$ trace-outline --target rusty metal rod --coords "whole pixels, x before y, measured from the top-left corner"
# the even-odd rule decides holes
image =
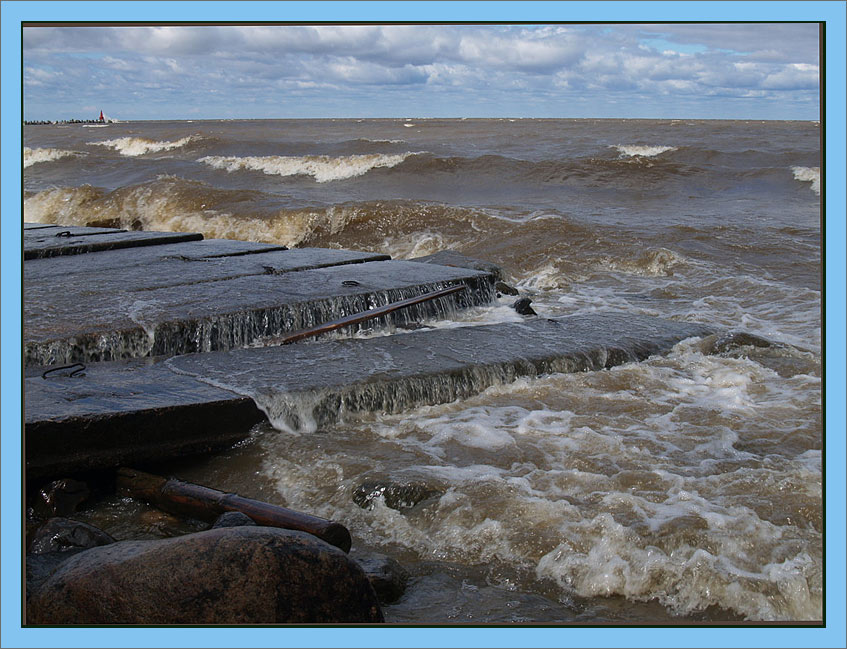
[[[117,472],[116,484],[118,495],[143,500],[165,511],[197,518],[201,520],[212,521],[225,512],[236,511],[243,513],[259,525],[277,527],[307,532],[339,548],[345,552],[349,552],[352,542],[349,530],[339,523],[278,506],[176,479],[159,476],[128,468],[120,468]]]
[[[466,285],[458,285],[384,305],[367,311],[349,315],[320,325],[291,334],[271,339],[266,344],[273,345],[286,345],[310,337],[335,330],[342,327],[355,324],[393,312],[406,307],[455,293],[466,289]]]

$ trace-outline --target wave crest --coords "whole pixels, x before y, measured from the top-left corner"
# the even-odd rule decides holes
[[[618,150],[622,157],[654,157],[663,153],[677,150],[677,147],[660,145],[656,146],[644,145],[613,145],[609,147]]]
[[[803,182],[810,182],[812,191],[819,196],[820,194],[820,167],[807,167],[795,166],[791,168],[793,172],[795,180]]]
[[[146,138],[130,136],[97,142],[90,142],[87,144],[113,148],[122,155],[130,157],[135,157],[151,153],[156,153],[171,150],[182,147],[198,139],[198,136],[187,136],[175,141],[157,141]]]
[[[409,157],[418,154],[411,152],[407,152],[400,154],[361,154],[337,157],[323,155],[303,156],[250,156],[246,157],[224,156],[207,156],[197,160],[214,168],[232,172],[244,170],[251,171],[260,171],[268,175],[290,176],[297,175],[308,175],[320,183],[347,179],[363,175],[375,168],[389,168],[398,165]]]
[[[51,148],[40,148],[32,149],[28,147],[23,147],[23,166],[26,168],[37,163],[54,161],[66,157],[76,157],[86,155],[81,152]]]

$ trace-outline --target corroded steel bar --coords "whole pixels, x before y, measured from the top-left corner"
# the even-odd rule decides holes
[[[165,511],[191,516],[203,520],[213,520],[225,512],[237,511],[245,514],[259,525],[277,527],[307,532],[339,548],[345,552],[349,552],[352,542],[349,531],[339,523],[263,502],[176,479],[171,479],[128,468],[120,468],[117,473],[116,487],[119,495],[145,500]]]
[[[329,332],[342,327],[357,324],[395,311],[403,308],[455,293],[466,289],[466,285],[460,285],[447,288],[395,302],[363,312],[353,314],[304,330],[268,341],[268,345],[281,345],[290,344],[306,338]]]

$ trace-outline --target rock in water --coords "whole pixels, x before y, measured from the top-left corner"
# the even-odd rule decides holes
[[[36,531],[30,544],[26,558],[26,598],[28,602],[33,593],[65,562],[74,555],[92,548],[113,543],[115,539],[100,529],[88,524],[59,517],[55,517],[50,519]]]
[[[244,527],[214,529],[171,539],[120,542],[82,552],[66,561],[32,596],[27,607],[27,624],[264,624],[287,623],[371,623],[384,621],[374,590],[359,565],[340,550],[308,534],[274,527]]]
[[[401,512],[414,507],[419,503],[430,498],[443,495],[443,491],[421,482],[394,483],[389,481],[373,480],[368,480],[357,486],[353,493],[353,501],[363,509],[372,509],[373,501],[380,497],[383,498],[386,506]]]
[[[29,547],[29,553],[34,554],[41,554],[74,550],[81,550],[114,543],[115,539],[105,532],[93,526],[81,522],[59,517],[55,517],[48,520],[35,534]]]
[[[500,294],[515,296],[519,294],[518,290],[514,288],[502,281],[497,281],[495,284],[495,290]]]
[[[524,297],[515,301],[512,306],[519,314],[524,315],[537,315],[530,305],[532,301],[530,298]]]
[[[222,514],[218,517],[212,526],[212,529],[246,526],[255,526],[256,524],[251,518],[242,512],[234,511],[230,511]]]
[[[722,335],[716,335],[703,341],[711,345],[706,349],[706,353],[713,354],[724,354],[736,351],[742,347],[768,348],[780,345],[757,335],[746,332],[729,332]]]
[[[37,513],[40,509],[46,510],[49,516],[65,517],[75,512],[78,506],[90,497],[90,491],[85,483],[71,478],[67,478],[54,481],[42,488],[39,493],[39,501],[35,505]]]
[[[362,556],[355,554],[354,558],[365,572],[381,603],[391,603],[399,599],[405,591],[406,585],[409,579],[409,573],[395,560],[383,554],[375,553]]]

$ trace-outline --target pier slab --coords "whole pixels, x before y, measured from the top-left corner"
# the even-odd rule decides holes
[[[135,231],[127,231],[118,229],[75,226],[40,227],[24,227],[24,260],[66,255],[75,255],[97,251],[131,248],[168,243],[202,240],[203,236],[198,233],[182,233]]]
[[[26,365],[46,365],[223,350],[252,345],[263,339],[305,329],[343,316],[454,285],[465,284],[469,290],[396,312],[380,322],[400,324],[447,313],[451,309],[488,303],[493,297],[493,277],[485,272],[400,261],[369,261],[366,255],[344,251],[318,251],[306,249],[211,259],[205,262],[176,260],[91,275],[70,272],[53,283],[28,278],[25,264],[24,336]]]
[[[599,370],[665,352],[682,339],[714,333],[712,327],[621,313],[600,313],[551,319],[537,318],[523,322],[417,331],[402,335],[330,341],[90,365],[83,376],[40,375],[32,373],[25,381],[25,428],[28,477],[172,457],[237,440],[264,414],[280,429],[310,430],[330,424],[347,412],[366,411],[391,412],[468,397],[494,385],[548,373]]]

